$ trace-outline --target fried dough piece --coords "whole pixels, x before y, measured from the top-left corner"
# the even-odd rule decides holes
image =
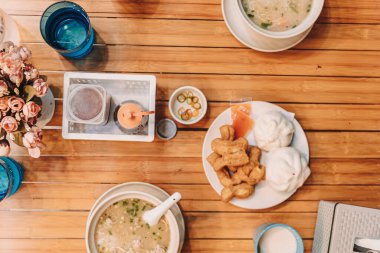
[[[254,167],[252,171],[250,172],[249,177],[252,180],[256,180],[258,184],[262,179],[264,179],[265,175],[265,166],[261,165],[257,165],[259,166]]]
[[[227,202],[231,201],[234,196],[233,188],[231,187],[226,187],[222,189],[221,194],[221,198],[223,202]]]
[[[244,150],[240,150],[240,151],[232,153],[228,153],[222,156],[224,163],[227,166],[241,166],[249,163],[249,158],[245,151]]]
[[[250,149],[249,155],[250,161],[254,161],[259,162],[261,157],[261,152],[260,148],[259,148],[256,146],[251,146]]]
[[[221,184],[226,187],[229,187],[233,185],[232,182],[231,177],[226,169],[225,170],[224,168],[220,170],[216,172],[216,173]]]
[[[228,169],[232,172],[234,173],[235,172],[238,170],[239,166],[228,166]]]
[[[222,157],[216,153],[214,152],[207,157],[207,160],[214,169],[216,171],[218,171],[222,169],[226,166],[224,162]]]
[[[233,125],[224,125],[220,127],[221,138],[222,140],[226,140],[233,141],[234,139],[235,131],[233,127],[231,126]]]
[[[243,151],[247,150],[248,146],[248,142],[245,138],[240,138],[234,141],[227,140],[223,140],[220,138],[215,138],[211,143],[211,149],[216,153],[223,156],[226,154],[230,153],[234,153],[239,151]]]
[[[254,187],[248,184],[242,183],[244,184],[237,185],[233,187],[233,191],[234,197],[238,198],[239,199],[243,199],[247,198],[252,195],[254,191]]]
[[[241,184],[223,188],[221,194],[221,198],[223,202],[227,202],[231,201],[233,197],[240,198],[238,199],[243,199],[247,198],[252,195],[254,191],[254,187],[248,184],[245,183]]]
[[[242,183],[242,179],[240,177],[238,173],[234,173],[231,178],[232,182],[233,185],[237,185]]]

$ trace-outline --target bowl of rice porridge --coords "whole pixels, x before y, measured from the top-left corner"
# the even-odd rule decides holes
[[[290,38],[298,35],[304,32],[313,26],[321,12],[324,4],[324,0],[235,0],[241,12],[239,12],[247,24],[254,30],[265,36],[273,38]]]
[[[125,192],[114,194],[103,200],[90,215],[87,225],[86,232],[86,242],[87,252],[92,253],[178,253],[180,244],[179,227],[176,219],[170,210],[161,218],[157,225],[151,226],[143,221],[142,214],[146,211],[152,209],[162,203],[160,200],[144,192],[132,191]]]

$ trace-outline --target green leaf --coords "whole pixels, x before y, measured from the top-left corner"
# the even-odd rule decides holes
[[[23,134],[21,133],[13,133],[13,134],[15,138],[15,140],[13,142],[19,146],[24,147],[22,139],[23,139]]]
[[[34,86],[27,85],[25,86],[24,87],[24,92],[26,96],[25,102],[29,102],[35,95],[36,92],[34,88],[32,87]]]

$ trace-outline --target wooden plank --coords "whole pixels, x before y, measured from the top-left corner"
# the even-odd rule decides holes
[[[380,51],[318,51],[318,55],[312,50],[292,50],[276,53],[277,58],[271,54],[263,53],[248,49],[210,48],[164,47],[154,47],[117,45],[113,46],[95,45],[91,54],[84,59],[71,61],[66,59],[53,49],[44,44],[27,44],[34,54],[32,61],[40,70],[61,70],[70,71],[77,70],[90,71],[137,72],[195,73],[241,74],[284,75],[291,75],[340,76],[356,76],[379,77],[379,73],[373,70],[380,67],[379,57]]]
[[[121,183],[131,181],[140,181],[152,183],[202,184],[209,183],[205,177],[201,158],[183,158],[145,157],[120,157],[111,160],[109,157],[87,157],[53,156],[46,156],[36,159],[25,156],[16,158],[24,166],[25,172],[25,181],[30,182],[63,182],[86,183]],[[380,159],[311,159],[310,165],[312,172],[310,177],[306,183],[311,185],[316,184],[353,185],[376,184],[380,184],[380,178],[378,175],[380,168]]]
[[[68,252],[75,253],[81,253],[86,251],[83,239],[0,239],[0,248],[2,249],[2,253],[42,253],[54,251],[56,253],[64,253]],[[239,240],[214,240],[192,239],[185,242],[182,252],[191,252],[212,253],[227,252],[231,253],[252,252],[253,243],[251,239]],[[311,252],[312,242],[311,240],[304,240],[305,252],[307,253]]]
[[[91,18],[92,24],[97,33],[96,39],[96,43],[105,44],[153,45],[168,46],[185,46],[208,47],[245,47],[234,38],[227,28],[223,21],[185,20],[167,20],[124,18],[111,19],[107,18]],[[380,50],[380,25],[326,24],[317,24],[305,41],[295,48],[312,49],[328,49],[351,50]],[[39,16],[13,16],[20,29],[21,41],[24,43],[30,43],[45,42],[40,34],[39,20]],[[116,33],[113,28],[116,27],[124,27]]]
[[[289,111],[295,113],[297,119],[305,130],[341,130],[350,131],[357,130],[366,131],[380,130],[380,119],[379,115],[380,105],[342,105],[336,104],[332,105],[316,104],[280,104],[278,105]],[[217,116],[230,106],[230,103],[220,103],[210,102],[208,105],[208,112],[205,118],[195,124],[191,125],[177,124],[179,128],[195,128],[208,129]],[[157,120],[164,118],[172,118],[168,108],[168,102],[156,102],[156,116]],[[52,126],[62,126],[62,101],[56,101],[55,115],[51,122],[47,125]]]
[[[154,74],[157,78],[157,94],[156,96],[158,100],[168,100],[173,91],[179,87],[188,84],[198,87],[204,92],[209,101],[232,101],[249,96],[258,101],[302,103],[348,103],[352,104],[361,103],[374,103],[378,104],[380,100],[380,78],[364,78],[314,77],[280,76],[229,75],[208,75],[186,74]],[[47,75],[55,97],[59,98],[63,98],[63,73],[59,72],[43,71],[42,74]],[[38,62],[36,62],[36,67],[40,67]]]
[[[157,138],[153,143],[136,143],[116,141],[106,141],[72,140],[64,140],[61,135],[61,130],[49,130],[45,129],[43,139],[47,146],[42,153],[43,156],[55,156],[59,155],[70,156],[78,156],[78,160],[86,156],[124,156],[129,157],[133,156],[144,157],[200,157],[202,153],[202,145],[205,135],[205,131],[179,131],[174,139],[166,141]],[[309,142],[310,152],[312,158],[380,158],[380,135],[376,132],[307,132],[306,134]],[[13,146],[11,156],[25,156],[26,152],[24,148]]]
[[[81,210],[86,211],[90,210],[95,201],[99,197],[107,190],[116,185],[113,184],[75,184],[53,183],[48,184],[44,183],[26,183],[12,198],[5,200],[0,209],[5,210],[17,209],[22,210]],[[343,201],[351,203],[373,207],[378,207],[380,204],[380,185],[365,186],[359,185],[348,185],[337,186],[333,185],[319,186],[306,185],[299,189],[297,193],[290,198],[291,200],[284,203],[278,206],[260,211],[265,212],[281,213],[286,212],[317,212],[317,202],[321,199],[331,201]],[[183,199],[180,204],[184,211],[192,211],[201,212],[205,211],[218,212],[248,212],[250,211],[234,207],[229,204],[222,203],[218,194],[214,191],[210,185],[199,185],[159,184],[158,186],[170,193],[181,192]]]
[[[312,238],[314,234],[314,227],[316,218],[316,214],[312,213],[296,213],[298,214],[284,213],[279,214],[273,213],[213,213],[185,212],[184,214],[187,225],[187,230],[188,238],[193,239],[248,239],[252,238],[252,231],[264,223],[271,223],[276,222],[289,224],[299,231],[303,238]],[[87,212],[50,212],[10,211],[0,211],[0,238],[68,238],[72,239],[77,238],[83,238],[85,233],[85,227],[87,216]]]
[[[182,1],[168,0],[162,1],[154,0],[139,2],[128,2],[121,0],[113,0],[111,5],[110,1],[100,0],[94,1],[78,0],[74,2],[78,2],[92,17],[132,17],[155,18],[186,19],[197,19],[220,20],[223,18],[221,12],[220,1],[212,0],[203,1],[199,0],[190,0]],[[374,6],[378,6],[379,0],[366,0],[353,2],[349,0],[329,0],[325,2],[325,6],[320,18],[321,22],[342,23],[379,23],[380,19],[377,10]],[[51,4],[55,2],[54,0],[35,0],[31,1],[15,0],[3,0],[2,6],[8,13],[20,15],[39,15]]]

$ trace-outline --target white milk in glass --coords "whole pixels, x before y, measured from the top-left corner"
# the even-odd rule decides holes
[[[297,244],[296,240],[294,236],[287,228],[281,227],[274,227],[264,233],[259,243],[260,251],[259,253],[296,253],[297,249]]]

